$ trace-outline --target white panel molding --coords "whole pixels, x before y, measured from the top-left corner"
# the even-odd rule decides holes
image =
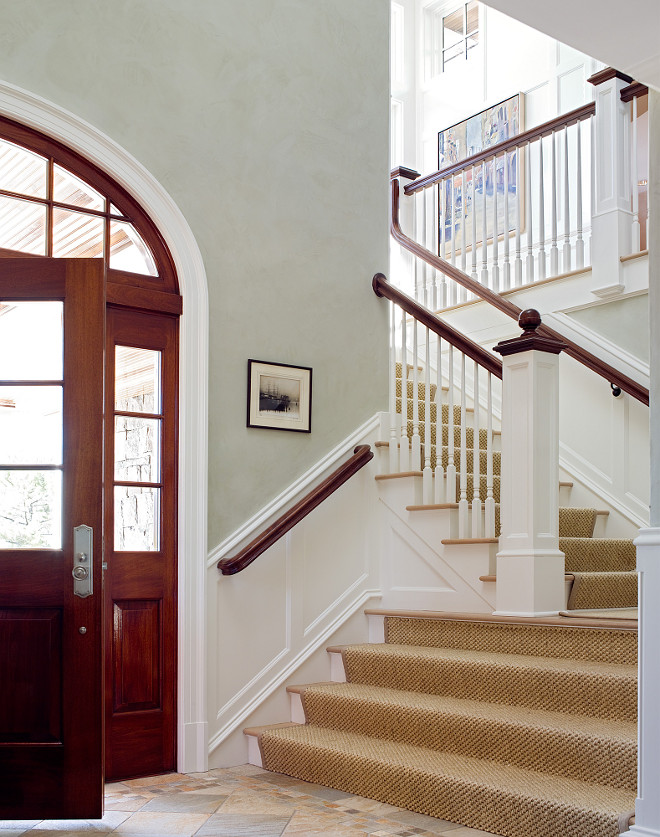
[[[350,617],[374,599],[380,599],[380,589],[367,589],[360,592],[344,609],[340,611],[321,633],[308,643],[292,658],[288,664],[266,683],[248,700],[228,718],[224,718],[219,713],[218,718],[222,723],[221,727],[208,743],[209,754],[217,749],[227,737],[237,730],[257,707],[277,689],[284,686],[287,679],[315,652],[324,645],[337,629]],[[233,699],[229,704],[234,705]]]
[[[380,414],[376,414],[355,431],[351,436],[341,442],[323,458],[297,480],[208,553],[207,568],[211,569],[223,558],[242,547],[262,529],[268,525],[288,507],[299,499],[340,464],[340,460],[358,445],[366,443],[373,444],[378,435],[380,427]]]
[[[359,593],[360,590],[369,579],[368,573],[364,573],[356,579],[354,583],[320,614],[304,629],[303,636],[306,637],[322,627],[323,623],[332,618],[337,609],[350,602],[352,596]]]
[[[630,377],[648,389],[650,378],[650,371],[649,364],[631,354],[581,323],[577,325],[570,317],[563,313],[544,314],[543,319],[544,324],[555,328],[565,337],[572,340],[591,353],[598,356],[607,363]]]
[[[568,446],[560,442],[559,466],[568,475],[581,483],[590,491],[602,500],[604,504],[616,510],[626,519],[637,528],[643,528],[648,526],[648,504],[628,492],[617,495],[612,489],[613,485],[612,480],[604,475],[602,480],[598,479],[598,475],[602,473]]]
[[[0,80],[0,113],[62,142],[104,170],[126,189],[143,207],[161,232],[173,256],[184,302],[184,312],[180,320],[180,364],[179,543],[179,599],[178,766],[179,771],[205,771],[207,766],[206,718],[205,575],[203,571],[203,557],[206,553],[207,509],[208,321],[208,299],[206,275],[200,251],[188,223],[171,197],[142,164],[109,137],[85,121],[47,100]]]

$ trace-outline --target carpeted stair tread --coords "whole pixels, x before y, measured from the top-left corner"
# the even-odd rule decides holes
[[[590,508],[564,507],[560,507],[559,512],[559,531],[560,537],[585,538],[592,538],[598,513],[596,509]]]
[[[562,627],[470,620],[460,621],[438,618],[429,619],[387,616],[385,620],[385,638],[387,643],[431,647],[440,647],[569,659],[608,662],[613,660],[633,666],[637,665],[637,633],[605,629],[596,630],[580,627]]]
[[[584,837],[615,837],[634,806],[634,792],[526,770],[518,767],[425,748],[399,742],[384,741],[361,735],[306,725],[262,731],[260,742],[266,768],[317,783],[510,837],[556,837],[563,834]]]
[[[638,575],[635,571],[628,572],[573,572],[574,578],[567,606],[569,610],[576,609],[619,608],[636,607],[638,602]]]
[[[307,723],[387,739],[509,764],[548,773],[560,773],[576,778],[634,790],[636,786],[636,725],[632,722],[566,715],[562,713],[487,703],[441,695],[422,694],[383,687],[351,683],[327,683],[302,687],[301,693]]]
[[[456,697],[570,713],[587,714],[593,717],[628,720],[636,720],[637,700],[636,667],[612,663],[539,657],[460,649],[387,644],[349,645],[342,652],[347,681],[431,694],[444,694]],[[590,695],[585,703],[584,695]]]
[[[565,571],[569,573],[574,572],[623,572],[634,571],[636,566],[636,551],[633,541],[629,539],[570,537],[559,537],[559,549],[566,555]]]

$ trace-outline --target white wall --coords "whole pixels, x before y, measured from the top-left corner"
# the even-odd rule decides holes
[[[423,32],[425,8],[441,5],[431,0],[416,0],[416,15],[409,18],[416,27],[418,143],[416,162],[406,161],[406,165],[416,165],[425,173],[437,169],[437,132],[519,92],[524,93],[525,109],[525,128],[530,128],[593,99],[592,88],[586,81],[599,65],[592,59],[483,4],[480,11],[480,41],[467,60],[456,59],[449,64],[444,72],[432,78],[426,78],[423,66]],[[448,12],[461,5],[453,0],[448,0],[445,7]]]
[[[386,359],[373,349],[386,341],[386,309],[375,299],[369,284],[374,271],[387,270],[388,74],[389,3],[369,0],[332,0],[321,5],[292,0],[237,3],[226,0],[116,0],[110,4],[99,0],[24,0],[20,3],[0,2],[0,77],[78,115],[133,154],[168,191],[188,221],[202,253],[208,279],[211,322],[210,335],[209,541],[212,547],[386,403]],[[248,357],[311,366],[314,370],[312,435],[246,429],[246,368]]]

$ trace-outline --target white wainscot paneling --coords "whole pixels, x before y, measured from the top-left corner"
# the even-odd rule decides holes
[[[221,715],[247,691],[254,682],[267,675],[269,670],[288,649],[290,642],[290,631],[288,627],[288,579],[286,539],[282,539],[245,570],[233,576],[218,576],[217,583],[216,638],[217,646],[217,658],[220,664],[216,673],[216,707]]]
[[[319,526],[315,518],[305,520],[292,534],[293,555],[303,580],[302,607],[302,629],[305,636],[321,626],[367,577],[369,571],[370,547],[367,538],[368,528],[365,524],[364,505],[356,501],[356,497],[366,496],[369,491],[373,492],[373,475],[364,470],[324,502],[323,515],[331,522],[329,526]]]

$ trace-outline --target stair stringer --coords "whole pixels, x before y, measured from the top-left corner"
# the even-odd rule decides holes
[[[421,480],[421,476],[401,476],[396,479],[378,480],[381,512],[381,577],[382,607],[439,610],[458,612],[492,613],[495,605],[493,586],[479,580],[481,576],[489,575],[492,570],[492,543],[473,544],[468,548],[459,549],[442,545],[442,540],[450,538],[455,534],[457,509],[453,508],[411,511],[406,508],[415,492],[414,483]]]

